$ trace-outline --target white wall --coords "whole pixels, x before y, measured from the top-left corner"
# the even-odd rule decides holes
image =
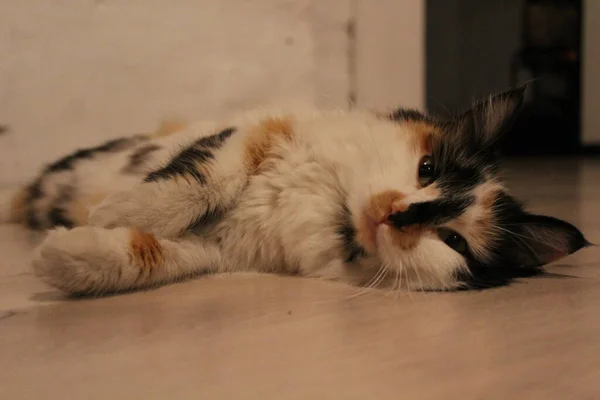
[[[0,123],[11,125],[12,131],[0,138],[0,183],[21,181],[33,175],[41,165],[79,146],[87,146],[107,139],[151,129],[165,116],[210,117],[265,103],[289,104],[308,103],[347,107],[350,87],[350,63],[355,62],[359,105],[368,107],[392,105],[399,102],[415,106],[423,105],[423,0],[176,0],[28,0],[24,1],[0,1]],[[347,23],[353,14],[358,15],[357,59],[350,61]]]
[[[582,101],[582,140],[585,145],[600,145],[600,37],[600,1],[594,0],[584,0],[583,7],[583,30]]]

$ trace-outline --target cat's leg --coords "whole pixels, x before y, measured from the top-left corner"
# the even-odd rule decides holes
[[[182,279],[198,273],[216,271],[221,264],[220,250],[217,244],[199,236],[189,235],[174,239],[158,238],[150,233],[145,233],[133,228],[122,227],[111,229],[86,226],[69,230],[62,228],[50,231],[46,239],[37,249],[33,264],[36,275],[49,284],[67,293],[82,294],[99,294],[153,286]]]
[[[108,228],[123,226],[136,227],[145,232],[153,233],[161,237],[177,237],[194,226],[216,220],[233,205],[247,182],[249,170],[247,160],[244,156],[244,132],[236,132],[236,128],[228,128],[212,136],[200,138],[174,156],[165,166],[150,173],[144,181],[130,190],[114,193],[90,211],[89,225]]]

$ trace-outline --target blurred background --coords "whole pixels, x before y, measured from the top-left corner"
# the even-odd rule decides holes
[[[0,2],[0,122],[12,128],[0,141],[2,183],[17,183],[32,176],[41,165],[73,149],[115,137],[151,130],[165,117],[212,118],[264,104],[287,106],[306,103],[342,107],[391,107],[399,104],[443,114],[458,112],[476,98],[534,79],[525,110],[509,136],[504,149],[508,156],[594,154],[600,142],[600,114],[594,110],[600,101],[600,80],[595,72],[600,64],[600,1],[550,0],[186,0],[29,0]]]

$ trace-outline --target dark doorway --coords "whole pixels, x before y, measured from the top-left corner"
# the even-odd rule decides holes
[[[427,107],[430,112],[442,115],[457,112],[469,106],[472,101],[485,95],[530,81],[525,108],[506,137],[503,151],[508,156],[573,154],[581,149],[580,133],[581,33],[581,0],[428,0],[426,13],[427,57]]]

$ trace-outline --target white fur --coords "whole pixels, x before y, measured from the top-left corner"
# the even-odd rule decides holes
[[[290,142],[280,141],[275,150],[279,156],[268,169],[256,176],[244,176],[242,157],[245,136],[260,117],[246,117],[232,125],[239,129],[216,154],[210,181],[205,187],[187,183],[183,180],[140,183],[140,176],[124,176],[119,171],[125,164],[130,151],[88,161],[76,173],[83,192],[106,191],[113,194],[92,211],[90,220],[93,227],[53,230],[40,248],[34,264],[36,273],[47,282],[67,292],[98,292],[144,286],[181,278],[195,272],[252,270],[278,272],[296,272],[304,275],[364,284],[372,280],[380,270],[399,285],[410,288],[444,289],[456,286],[452,273],[465,267],[464,259],[433,236],[423,236],[414,250],[403,250],[394,245],[386,225],[377,229],[377,253],[370,254],[355,265],[345,264],[337,230],[341,205],[346,203],[353,215],[362,213],[372,195],[385,190],[398,190],[414,201],[424,198],[417,181],[417,168],[420,157],[409,142],[409,134],[405,127],[360,111],[350,112],[335,111],[320,114],[316,113],[294,114],[294,139]],[[129,225],[156,234],[167,255],[164,267],[159,274],[141,282],[129,258],[128,237]],[[209,226],[193,239],[179,237],[192,220],[214,204],[230,210],[215,226]],[[156,155],[153,168],[162,165],[185,143],[201,135],[215,133],[202,124],[202,129],[191,127],[181,134],[159,139],[161,144],[171,143],[171,150]],[[220,255],[212,243],[217,238],[220,244]]]

